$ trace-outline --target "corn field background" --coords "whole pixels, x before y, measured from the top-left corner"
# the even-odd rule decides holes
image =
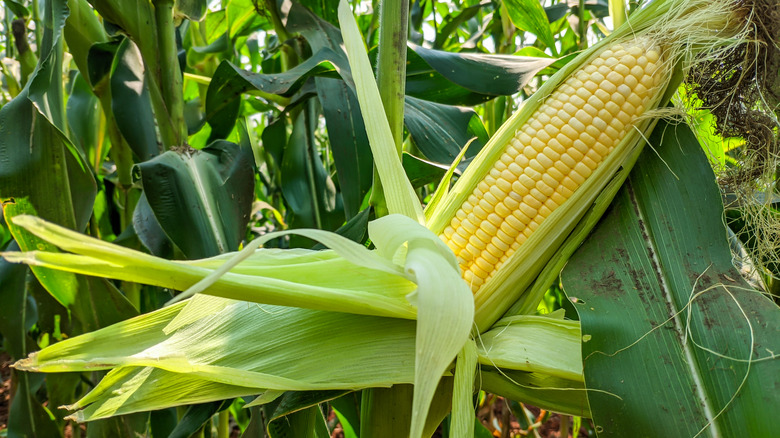
[[[379,182],[358,90],[362,77],[348,56],[336,0],[3,0],[0,12],[0,202],[0,250],[79,253],[31,231],[26,214],[123,247],[169,260],[199,260],[237,252],[254,239],[275,231],[311,229],[331,231],[372,250],[380,241],[369,237],[369,223],[388,214],[392,187]],[[687,123],[662,119],[650,133],[633,169],[626,168],[583,210],[519,296],[475,336],[476,378],[466,397],[474,437],[545,436],[607,436],[776,436],[780,427],[780,321],[777,249],[760,243],[778,231],[752,227],[756,207],[744,208],[715,176],[740,165],[743,138],[718,136],[711,112],[689,109]],[[265,354],[282,369],[321,368],[317,378],[328,381],[327,367],[371,374],[375,362],[386,361],[385,385],[275,391],[206,379],[167,386],[146,374],[149,385],[110,387],[109,413],[84,410],[97,419],[79,426],[61,406],[73,405],[106,379],[132,368],[111,365],[111,356],[132,349],[135,317],[164,309],[167,302],[197,281],[188,277],[178,287],[166,287],[167,267],[153,263],[98,277],[18,263],[0,258],[0,361],[3,389],[0,405],[0,437],[388,437],[410,435],[415,319],[342,309],[341,302],[320,304],[329,316],[299,311],[287,315],[283,300],[245,304],[254,320],[263,319],[263,332],[216,307],[210,315],[232,328],[216,343],[209,332],[191,329],[177,344],[183,357],[201,347],[204,356],[239,357],[237,369]],[[437,189],[457,179],[497,131],[549,78],[651,2],[614,0],[350,0],[350,6],[370,59],[390,126],[405,175],[423,205],[437,201]],[[63,367],[45,375],[8,367],[39,350],[99,329],[114,330],[115,338],[89,338],[78,353],[92,361],[83,369]],[[456,437],[457,368],[448,368],[435,390],[425,425],[425,435]],[[285,234],[266,241],[264,248],[322,250],[314,235]],[[778,215],[774,181],[757,192],[763,214]],[[293,279],[318,287],[317,279],[351,275],[295,270]],[[139,375],[154,368],[145,363],[131,369]],[[307,308],[305,294],[290,306]],[[390,343],[388,332],[405,342]]]

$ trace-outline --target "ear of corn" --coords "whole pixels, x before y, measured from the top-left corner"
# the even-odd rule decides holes
[[[475,295],[478,325],[482,330],[498,318],[506,306],[497,304],[516,300],[571,230],[615,172],[638,149],[633,147],[641,141],[641,133],[655,123],[641,117],[647,109],[655,107],[669,79],[669,70],[660,46],[649,37],[630,37],[595,48],[593,52],[552,79],[498,133],[477,159],[473,171],[467,172],[455,186],[449,196],[432,215],[429,225],[456,254],[463,276]]]
[[[536,111],[505,147],[505,151],[459,209],[443,232],[444,239],[458,258],[464,277],[474,292],[523,244],[546,218],[569,198],[596,169],[626,134],[650,102],[661,81],[660,49],[647,41],[640,41],[629,45],[613,44],[586,66],[567,79]]]

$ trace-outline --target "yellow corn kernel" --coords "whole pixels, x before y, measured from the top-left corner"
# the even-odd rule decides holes
[[[476,292],[532,234],[548,216],[567,201],[619,143],[654,97],[653,93],[662,82],[663,70],[660,49],[642,41],[612,45],[564,81],[536,110],[508,143],[498,161],[473,191],[440,236],[457,255],[464,278]]]

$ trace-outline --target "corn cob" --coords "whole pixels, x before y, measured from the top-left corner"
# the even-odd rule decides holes
[[[660,47],[645,38],[609,46],[588,63],[571,75],[546,99],[509,141],[500,157],[456,212],[440,236],[456,254],[464,279],[475,293],[531,235],[545,219],[574,193],[627,134],[652,101],[663,81],[664,71]]]

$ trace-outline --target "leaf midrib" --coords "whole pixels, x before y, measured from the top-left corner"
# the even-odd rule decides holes
[[[673,297],[673,293],[668,283],[659,258],[656,244],[651,231],[646,225],[648,223],[646,214],[634,191],[632,182],[628,181],[626,185],[630,202],[637,217],[637,224],[640,230],[651,261],[652,268],[657,278],[661,293],[666,300],[668,308],[672,312],[669,316],[672,323],[685,356],[685,364],[688,368],[695,386],[696,396],[701,404],[707,423],[703,430],[709,427],[714,438],[722,436],[716,422],[713,407],[706,393],[697,360],[688,342],[684,342],[685,326],[680,318],[682,310],[678,309]],[[683,335],[683,339],[678,338]]]
[[[224,241],[221,229],[216,221],[216,210],[214,205],[212,205],[211,199],[208,195],[202,181],[202,175],[198,166],[194,155],[189,157],[182,157],[185,167],[193,180],[196,192],[199,198],[208,222],[212,230],[212,234],[220,254],[227,252],[227,246]]]

